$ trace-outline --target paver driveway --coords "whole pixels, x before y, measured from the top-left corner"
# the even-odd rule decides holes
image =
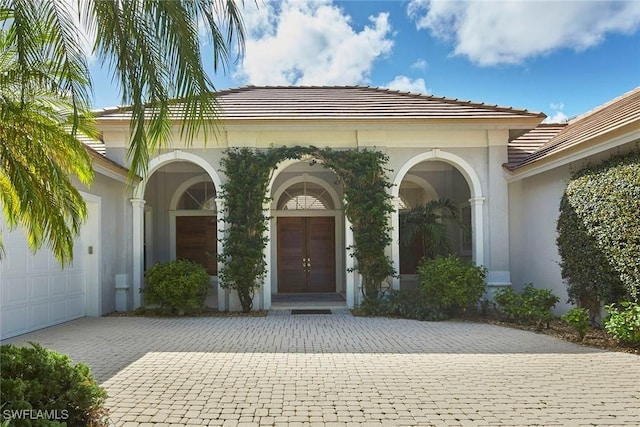
[[[330,315],[272,315],[262,318],[198,318],[176,319],[129,318],[85,318],[10,340],[13,344],[33,340],[90,365],[97,380],[108,390],[113,422],[116,426],[207,425],[353,425],[382,426],[405,425],[640,425],[640,358],[630,354],[607,352],[570,344],[548,336],[489,325],[452,322],[425,322],[378,318],[355,318],[346,313]]]

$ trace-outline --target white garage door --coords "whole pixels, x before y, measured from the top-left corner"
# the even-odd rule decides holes
[[[2,235],[6,252],[0,262],[0,285],[1,291],[0,312],[0,332],[3,339],[11,337],[85,316],[87,312],[87,265],[94,261],[88,258],[88,247],[82,242],[87,240],[87,229],[94,221],[88,223],[82,233],[82,238],[78,238],[74,245],[74,263],[62,269],[48,248],[44,248],[34,254],[30,251],[24,234],[18,229],[8,232],[5,224],[0,219],[0,225],[3,229]],[[89,294],[94,294],[93,289],[89,289]]]

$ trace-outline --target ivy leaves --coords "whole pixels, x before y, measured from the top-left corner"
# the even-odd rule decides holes
[[[228,150],[222,160],[222,165],[228,180],[222,187],[222,196],[225,201],[225,220],[227,226],[223,240],[223,252],[218,259],[225,264],[220,273],[223,287],[237,291],[243,311],[251,311],[254,292],[262,285],[266,271],[264,249],[268,243],[267,222],[270,218],[262,208],[270,201],[267,195],[269,180],[278,164],[287,159],[310,158],[313,163],[320,162],[327,168],[333,170],[344,189],[345,201],[345,214],[352,225],[354,244],[350,249],[358,262],[357,269],[363,277],[363,290],[367,297],[378,298],[384,279],[395,274],[391,260],[384,251],[391,242],[388,214],[393,211],[388,190],[391,186],[387,179],[385,165],[389,158],[381,152],[370,150],[343,150],[319,149],[315,147],[278,147],[262,151],[245,148],[237,148]]]

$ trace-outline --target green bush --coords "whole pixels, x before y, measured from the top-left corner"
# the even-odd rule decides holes
[[[621,343],[629,345],[640,345],[640,304],[632,302],[621,302],[619,308],[613,305],[609,305],[606,307],[608,314],[605,320],[604,324],[606,331]]]
[[[548,328],[548,322],[554,318],[554,316],[551,310],[559,300],[557,296],[553,294],[551,290],[534,288],[533,284],[527,284],[519,295],[510,287],[506,287],[497,291],[494,297],[494,301],[497,305],[497,309],[501,319],[511,322],[523,324],[534,324],[540,329],[545,322]]]
[[[97,385],[90,373],[89,367],[82,363],[72,365],[68,356],[46,349],[35,343],[31,343],[31,347],[20,347],[12,345],[4,345],[0,347],[0,363],[1,367],[0,394],[3,405],[0,414],[0,421],[13,426],[107,426],[106,417],[108,411],[103,407],[107,396],[105,390]],[[41,419],[34,420],[26,419],[20,414],[31,410],[34,415],[42,415]]]
[[[432,320],[441,320],[462,314],[469,308],[477,304],[486,289],[486,275],[487,271],[484,267],[476,266],[471,262],[452,255],[447,257],[439,257],[421,261],[418,267],[419,286],[424,313],[428,313]]]
[[[569,300],[589,309],[592,320],[597,318],[602,304],[616,303],[630,297],[637,301],[640,284],[640,214],[640,151],[636,151],[612,158],[598,165],[585,167],[574,174],[568,184],[560,204],[560,213],[557,224],[557,242],[561,259],[562,276],[566,281]]]
[[[145,302],[149,304],[159,304],[162,309],[167,309],[170,313],[182,315],[189,311],[203,308],[208,290],[210,278],[203,266],[188,260],[177,260],[171,262],[155,264],[152,268],[145,272],[145,287],[142,291],[145,295]]]
[[[354,315],[372,317],[384,316],[397,317],[408,319],[423,320],[438,320],[441,318],[422,303],[421,292],[419,289],[400,290],[388,289],[382,298],[377,298],[365,297],[361,305],[353,310]]]
[[[562,316],[562,320],[570,326],[578,335],[580,340],[582,340],[588,331],[590,327],[589,309],[584,308],[573,308]]]

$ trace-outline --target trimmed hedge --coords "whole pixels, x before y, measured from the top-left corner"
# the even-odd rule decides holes
[[[204,307],[209,285],[210,278],[204,267],[190,260],[182,259],[164,263],[158,263],[145,272],[146,283],[143,290],[147,304],[159,304],[162,309],[166,309],[175,314],[182,315],[191,310],[198,310]]]
[[[640,286],[640,151],[636,150],[627,154],[614,157],[600,164],[585,167],[574,174],[568,184],[560,204],[560,214],[557,224],[557,243],[561,258],[562,277],[566,280],[570,301],[589,309],[594,318],[599,312],[602,304],[615,303],[629,298],[637,300]]]
[[[0,346],[0,363],[1,367],[0,392],[2,407],[0,414],[0,424],[8,421],[10,426],[108,426],[107,417],[108,412],[104,406],[107,396],[106,391],[95,382],[90,373],[89,367],[82,363],[72,365],[68,356],[46,349],[36,343],[30,343],[32,347],[22,347],[11,345]],[[25,418],[25,414],[41,418],[32,420]]]
[[[423,259],[418,267],[419,283],[423,307],[430,312],[433,320],[445,319],[460,315],[477,304],[486,290],[486,279],[487,269],[482,266],[476,266],[470,261],[462,259],[453,255],[445,257],[437,257],[433,259]]]

